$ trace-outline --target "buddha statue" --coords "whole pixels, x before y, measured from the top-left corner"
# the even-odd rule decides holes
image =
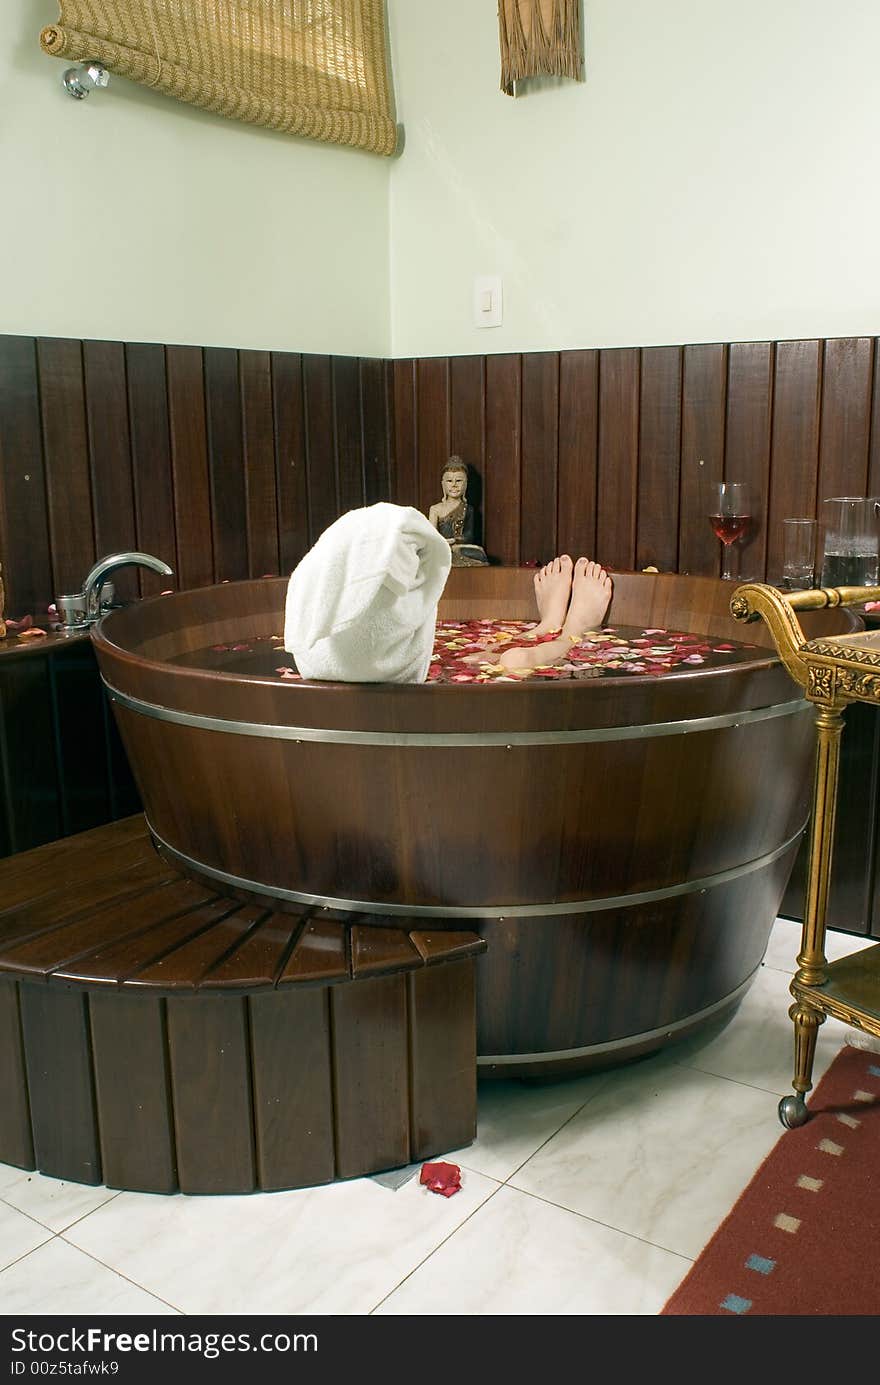
[[[453,566],[479,566],[488,565],[488,558],[478,539],[479,522],[475,507],[467,501],[468,466],[459,455],[452,455],[444,466],[441,477],[442,499],[430,507],[428,517],[430,521],[450,544]]]

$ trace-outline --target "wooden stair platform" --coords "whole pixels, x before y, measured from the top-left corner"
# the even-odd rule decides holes
[[[487,944],[475,932],[400,926],[378,915],[338,915],[322,909],[274,910],[238,900],[184,877],[157,854],[141,814],[12,857],[4,862],[0,917],[0,1161],[73,1181],[152,1192],[229,1193],[308,1186],[404,1165],[471,1142],[476,1124],[475,961]]]

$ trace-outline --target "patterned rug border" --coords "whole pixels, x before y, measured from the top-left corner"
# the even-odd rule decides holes
[[[844,1045],[809,1099],[810,1119],[798,1129],[780,1131],[780,1137],[666,1304],[659,1316],[872,1316],[880,1313],[880,1055]]]

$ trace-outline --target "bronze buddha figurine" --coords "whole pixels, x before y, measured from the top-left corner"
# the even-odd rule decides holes
[[[429,509],[428,518],[450,545],[453,566],[479,566],[488,565],[488,558],[478,539],[478,517],[475,508],[466,498],[468,478],[468,466],[459,455],[452,455],[444,466],[441,477],[443,498]]]

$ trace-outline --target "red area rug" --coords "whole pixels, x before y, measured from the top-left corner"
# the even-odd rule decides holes
[[[812,1115],[805,1125],[784,1133],[662,1311],[661,1315],[750,1315],[875,1315],[880,1313],[880,1056],[847,1046],[836,1057],[808,1103]]]

